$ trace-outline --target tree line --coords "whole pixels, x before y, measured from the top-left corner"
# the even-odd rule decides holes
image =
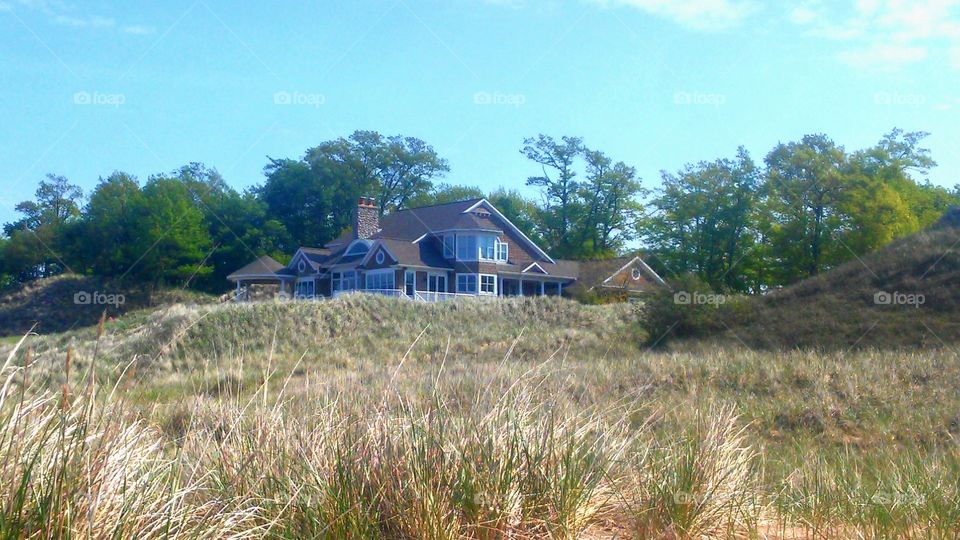
[[[643,188],[635,168],[586,145],[582,138],[539,136],[525,139],[519,151],[539,172],[525,180],[535,197],[502,188],[487,194],[475,187],[442,182],[450,166],[431,146],[418,138],[361,131],[311,147],[299,158],[268,159],[262,183],[240,193],[215,170],[197,162],[141,181],[120,170],[102,178],[88,195],[64,177],[50,174],[40,182],[34,199],[15,206],[22,218],[4,225],[0,246],[0,280],[8,286],[69,271],[155,287],[180,286],[217,293],[227,287],[226,275],[263,253],[284,261],[300,246],[322,246],[351,225],[352,208],[360,196],[374,195],[383,212],[485,196],[526,234],[556,257],[579,259],[612,257],[642,247],[650,263],[666,275],[695,273],[716,289],[757,292],[803,279],[934,222],[949,206],[960,203],[960,192],[931,185],[924,176],[936,164],[921,144],[926,134],[894,130],[871,148],[849,152],[824,135],[811,135],[794,142],[778,144],[758,165],[742,147],[734,157],[688,165],[677,172],[662,172],[662,185],[653,191]]]

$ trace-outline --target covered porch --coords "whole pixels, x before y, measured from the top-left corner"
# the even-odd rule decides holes
[[[227,276],[228,280],[235,283],[235,288],[232,299],[238,302],[260,300],[283,295],[288,282],[288,277],[276,273],[285,267],[269,256],[265,255]]]

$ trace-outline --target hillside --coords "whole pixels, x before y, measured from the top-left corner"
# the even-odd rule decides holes
[[[923,232],[897,240],[874,253],[848,262],[835,269],[781,290],[729,306],[722,310],[726,338],[742,341],[752,347],[769,348],[811,347],[816,348],[874,348],[942,346],[960,342],[960,209],[954,208],[936,225]]]
[[[83,478],[102,464],[120,468],[110,477],[129,478],[146,508],[122,515],[164,517],[169,500],[228,508],[226,523],[262,538],[264,524],[275,523],[270,537],[436,538],[422,533],[427,521],[452,532],[441,538],[462,538],[496,521],[504,538],[748,538],[761,528],[774,537],[887,538],[907,536],[919,527],[931,537],[948,538],[959,524],[956,442],[960,430],[959,359],[935,351],[826,353],[803,351],[776,353],[695,344],[699,350],[655,352],[642,347],[630,305],[585,306],[557,297],[429,304],[352,294],[332,301],[176,306],[130,312],[106,323],[99,341],[95,326],[28,338],[21,350],[0,343],[0,358],[9,356],[9,407],[0,407],[3,440],[28,443],[0,446],[0,458],[11,477],[30,476],[16,468],[49,447],[39,434],[109,429],[89,436],[105,444],[71,443],[67,478]],[[145,460],[114,459],[102,449],[128,448],[151,455],[178,455],[172,480],[146,469],[156,481],[144,490],[139,475]],[[58,477],[58,459],[47,460],[33,482]],[[186,525],[200,521],[206,507],[179,506]],[[171,495],[182,478],[197,478],[188,496]],[[112,498],[123,499],[122,482],[110,482]],[[124,521],[127,532],[144,529],[142,522]],[[10,498],[32,508],[38,497]],[[25,420],[8,411],[25,410]],[[86,493],[84,484],[69,493]]]
[[[141,287],[120,286],[106,283],[96,278],[71,274],[66,274],[30,282],[21,287],[0,292],[0,337],[22,335],[36,325],[35,331],[41,333],[55,333],[96,325],[105,309],[109,318],[138,310],[177,303],[208,303],[214,301],[214,297],[182,289],[168,289],[151,293]]]

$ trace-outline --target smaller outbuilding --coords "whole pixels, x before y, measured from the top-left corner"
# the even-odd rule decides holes
[[[621,301],[649,294],[669,286],[639,255],[609,259],[583,261],[579,262],[579,281],[570,291],[573,296],[583,298],[592,297],[603,300],[614,301]]]

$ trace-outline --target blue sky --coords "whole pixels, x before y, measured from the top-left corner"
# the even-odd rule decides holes
[[[689,162],[731,155],[743,143],[758,161],[776,143],[823,131],[850,149],[871,145],[892,127],[932,132],[928,143],[940,165],[929,178],[948,187],[960,182],[960,0],[759,2],[746,0],[501,0],[285,2],[172,1],[141,3],[110,1],[0,0],[0,222],[14,219],[13,204],[30,197],[45,172],[63,174],[89,192],[100,177],[121,169],[142,179],[196,160],[217,168],[238,189],[260,183],[267,157],[298,157],[312,145],[362,129],[421,137],[451,163],[446,181],[483,187],[519,187],[538,170],[518,153],[523,138],[540,133],[583,136],[588,145],[637,167],[647,187],[657,187],[661,169],[674,170]]]

